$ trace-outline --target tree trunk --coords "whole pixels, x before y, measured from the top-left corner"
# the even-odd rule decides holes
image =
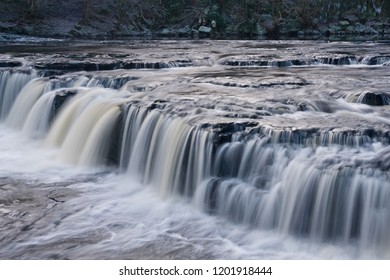
[[[86,20],[89,16],[89,0],[83,0],[83,19]]]
[[[383,7],[383,14],[388,17],[390,17],[390,1],[385,1]]]
[[[39,0],[27,0],[26,3],[27,1],[28,10],[30,14],[34,17],[35,16],[38,9],[38,4]]]

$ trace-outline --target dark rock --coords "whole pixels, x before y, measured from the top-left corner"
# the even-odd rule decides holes
[[[158,69],[167,68],[171,67],[166,63],[162,62],[125,62],[122,64],[122,68],[125,69]]]
[[[248,128],[252,128],[258,126],[258,123],[255,121],[252,122],[249,121],[245,122],[230,122],[224,123],[210,124],[206,123],[201,126],[201,129],[205,129],[210,130],[214,133],[214,144],[220,145],[221,144],[226,143],[231,141],[234,133],[241,132],[245,131]]]
[[[339,24],[341,28],[341,29],[346,30],[347,27],[351,25],[350,24],[348,21],[344,20],[342,21],[340,21]]]
[[[21,62],[17,61],[0,61],[0,67],[19,67],[23,65]]]
[[[373,56],[375,57],[370,57],[366,59],[365,64],[370,65],[381,65],[385,63],[389,63],[390,61],[390,56]]]
[[[317,107],[317,111],[328,113],[333,113],[334,111],[334,110],[326,101],[320,100],[316,100],[318,101],[314,102],[315,104],[316,109]]]
[[[124,129],[124,124],[126,121],[126,115],[122,109],[121,112],[119,116],[117,121],[115,123],[115,128],[114,126],[113,131],[111,134],[110,141],[111,141],[109,150],[108,155],[106,159],[105,164],[109,166],[113,166],[117,167],[120,165],[121,151]]]
[[[379,106],[390,105],[390,94],[385,93],[381,92],[366,92],[361,95],[360,96],[358,100],[360,104],[361,103],[373,106]]]
[[[108,70],[112,70],[120,68],[120,64],[116,62],[106,62],[98,63],[90,61],[73,61],[69,62],[55,62],[39,63],[35,64],[35,68],[39,70],[61,70],[66,72],[81,71],[91,71]]]
[[[343,56],[341,57],[328,57],[318,58],[319,62],[323,64],[336,65],[349,65],[353,62],[358,60],[357,59],[355,56]]]
[[[159,100],[155,100],[149,107],[150,110],[159,109],[163,110],[166,106],[167,105],[167,101],[165,100],[157,99]]]
[[[52,108],[51,113],[49,118],[49,122],[51,122],[62,107],[68,99],[69,99],[77,94],[77,91],[75,90],[70,90],[64,89],[64,90],[56,92],[52,105]]]
[[[72,29],[74,30],[69,31],[69,35],[72,37],[77,37],[75,38],[81,37],[81,33],[79,31]]]
[[[304,103],[299,103],[297,107],[297,110],[300,111],[307,111],[307,105]]]

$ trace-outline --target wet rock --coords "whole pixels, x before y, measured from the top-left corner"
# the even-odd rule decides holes
[[[334,108],[332,108],[332,106],[325,101],[321,100],[318,100],[314,102],[315,106],[317,109],[317,111],[328,113],[332,113],[334,112]]]
[[[122,109],[120,114],[116,122],[110,137],[109,151],[106,159],[105,160],[105,164],[109,166],[113,166],[117,167],[120,165],[121,151],[123,138],[124,128],[124,124],[126,121],[126,115],[123,109]]]
[[[249,121],[247,122],[229,122],[213,124],[205,123],[201,125],[201,129],[211,130],[214,134],[214,143],[219,145],[228,142],[230,142],[234,133],[242,132],[248,129],[258,126],[258,123],[255,121],[251,122]]]
[[[165,63],[161,62],[126,62],[122,64],[122,68],[125,69],[156,69],[169,68],[169,65]]]
[[[88,61],[72,61],[70,62],[40,62],[36,64],[35,63],[35,68],[39,70],[61,70],[66,72],[81,71],[89,71],[108,70],[112,70],[120,68],[120,64],[116,62],[104,62],[100,63]]]
[[[70,90],[64,89],[64,90],[56,92],[54,99],[52,103],[52,108],[51,113],[49,119],[49,121],[52,121],[61,108],[65,103],[69,99],[77,94],[77,91],[75,90]]]
[[[323,64],[336,65],[348,65],[352,64],[357,61],[357,58],[354,56],[341,56],[339,57],[326,57],[318,58],[318,61]]]
[[[67,188],[68,182],[58,182],[48,185],[46,185],[40,182],[20,180],[10,180],[10,178],[0,178],[0,189],[1,193],[0,202],[0,226],[2,229],[2,234],[0,237],[0,258],[20,258],[24,256],[26,252],[19,250],[19,256],[16,252],[14,245],[25,240],[35,234],[38,234],[43,227],[54,223],[55,219],[53,213],[62,209],[62,204],[71,199],[77,196],[79,192],[71,188]],[[11,250],[6,250],[7,247],[14,248]]]
[[[22,66],[22,63],[18,61],[0,61],[0,67],[12,67],[10,68],[14,67],[18,67]]]
[[[390,105],[390,94],[385,93],[381,92],[366,92],[362,94],[361,94],[358,99],[358,103],[361,103],[373,106],[379,106]]]
[[[362,63],[369,65],[385,65],[390,62],[390,56],[374,56],[372,57],[363,58]]]
[[[307,111],[308,109],[306,104],[304,103],[299,103],[297,106],[297,110],[300,111]]]
[[[159,100],[155,100],[149,107],[150,110],[159,109],[163,110],[166,106],[167,105],[167,101],[165,100],[157,99]]]
[[[59,71],[63,73],[69,72],[82,71],[99,71],[121,69],[158,69],[176,67],[184,67],[192,65],[192,61],[188,60],[177,60],[165,62],[161,61],[139,61],[123,60],[117,59],[113,60],[109,59],[111,60],[105,61],[92,60],[90,61],[86,60],[82,61],[77,60],[73,61],[63,61],[55,62],[49,61],[39,62],[34,65],[35,68],[46,72],[49,71]]]

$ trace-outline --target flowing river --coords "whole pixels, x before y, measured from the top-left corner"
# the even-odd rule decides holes
[[[390,50],[388,42],[254,41],[105,41],[99,42],[37,41],[2,42],[0,48],[0,258],[6,259],[390,259]]]

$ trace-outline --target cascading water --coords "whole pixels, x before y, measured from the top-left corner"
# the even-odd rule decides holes
[[[0,120],[4,120],[8,114],[16,98],[20,91],[26,83],[30,80],[34,78],[34,73],[15,72],[11,71],[4,71],[0,73]]]
[[[138,200],[139,190],[126,185],[140,184],[160,195],[161,202],[170,201],[172,209],[176,209],[179,198],[190,203],[182,209],[191,214],[193,206],[200,210],[193,218],[195,227],[203,228],[202,219],[214,219],[211,223],[242,231],[235,236],[229,231],[215,235],[221,228],[187,231],[183,221],[170,221],[181,228],[176,230],[196,248],[197,239],[203,245],[209,235],[219,240],[230,240],[247,253],[233,254],[233,258],[260,257],[267,258],[276,253],[251,255],[268,246],[244,239],[243,235],[277,236],[278,240],[289,238],[295,242],[306,242],[307,257],[344,258],[338,251],[334,256],[315,255],[319,247],[329,244],[340,244],[340,250],[354,248],[347,258],[390,258],[390,194],[388,149],[390,125],[386,104],[360,104],[358,96],[365,88],[354,91],[354,85],[369,88],[386,93],[386,75],[382,65],[370,70],[375,81],[369,84],[366,76],[368,67],[335,69],[326,82],[320,79],[329,67],[309,66],[295,68],[291,65],[268,64],[275,69],[241,69],[237,75],[232,67],[241,65],[228,64],[224,56],[218,65],[184,69],[102,72],[93,73],[67,74],[50,78],[8,70],[0,73],[1,118],[8,127],[21,129],[24,135],[36,139],[44,150],[53,151],[48,157],[67,164],[98,168],[115,165],[121,182],[114,189],[124,194],[127,188]],[[177,238],[167,233],[175,229],[168,227],[166,236],[150,236],[157,228],[144,229],[138,234],[136,225],[143,222],[117,213],[121,209],[118,200],[102,203],[105,198],[93,195],[90,202],[96,206],[87,207],[68,215],[89,229],[84,214],[92,223],[104,225],[100,232],[89,233],[99,249],[107,249],[104,240],[115,238],[114,247],[125,243],[131,251],[136,245],[144,248],[165,238]],[[43,230],[37,231],[35,242],[48,243],[62,232],[71,232],[74,227],[59,219],[58,226],[48,230],[47,241]],[[128,205],[129,209],[143,209],[139,201],[128,198],[134,205]],[[88,249],[85,253],[71,249],[72,257],[88,256]],[[136,237],[134,243],[128,244],[126,229]],[[282,248],[275,258],[293,258],[294,254],[286,256]],[[225,246],[221,253],[210,257],[227,257]],[[152,222],[158,212],[147,213]],[[199,217],[202,211],[213,217]],[[18,252],[15,257],[23,257],[23,253]],[[261,85],[254,86],[257,80],[261,80]],[[349,80],[344,85],[340,80]],[[77,207],[70,202],[69,207]],[[115,219],[110,213],[116,213]]]
[[[250,141],[246,144],[238,143],[225,144],[215,162],[216,177],[206,180],[198,190],[196,197],[198,203],[209,212],[223,215],[236,222],[250,224],[256,227],[267,229],[277,229],[282,233],[306,236],[313,240],[329,241],[356,242],[365,249],[373,246],[388,253],[389,222],[390,188],[387,172],[374,169],[368,159],[359,159],[371,152],[373,158],[377,152],[357,148],[352,162],[348,157],[352,155],[350,149],[338,147],[320,147],[313,149],[291,148],[293,152],[279,145],[269,144],[265,141]],[[232,162],[228,166],[222,162]],[[338,153],[340,158],[333,158]]]

